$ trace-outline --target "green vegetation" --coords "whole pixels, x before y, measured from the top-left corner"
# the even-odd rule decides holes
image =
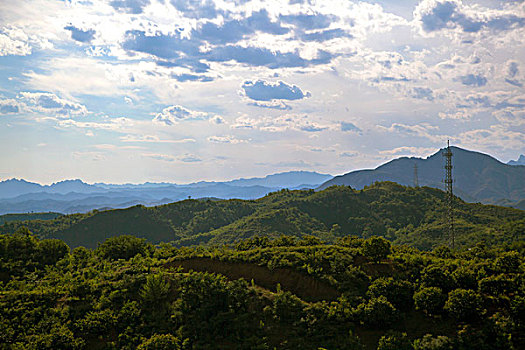
[[[0,349],[406,349],[525,349],[525,266],[523,236],[525,229],[525,214],[519,210],[455,201],[458,249],[452,250],[444,245],[445,214],[443,210],[444,192],[430,188],[411,188],[385,182],[357,191],[347,187],[332,187],[322,191],[279,191],[254,201],[231,200],[225,201],[189,200],[152,208],[137,206],[126,209],[61,216],[51,220],[11,221],[0,226],[0,286]]]
[[[232,245],[221,245],[177,248],[168,244],[154,246],[139,237],[123,236],[110,238],[93,250],[80,247],[70,250],[61,240],[40,240],[25,228],[13,234],[0,235],[0,349],[382,349],[519,349],[525,347],[525,296],[523,244],[491,246],[481,244],[454,252],[440,247],[428,252],[393,244],[381,239],[346,236],[329,243],[310,235],[269,237],[255,236]]]
[[[63,214],[52,212],[45,213],[34,213],[12,214],[8,214],[0,215],[0,225],[1,225],[7,222],[13,221],[17,221],[40,220],[51,220],[59,217],[63,215]]]
[[[157,207],[136,206],[126,209],[102,211],[61,216],[52,220],[10,221],[0,226],[0,233],[12,233],[22,226],[27,227],[40,238],[59,238],[72,247],[82,246],[93,248],[110,237],[121,235],[131,235],[146,239],[149,243],[171,242],[177,246],[234,244],[240,240],[257,236],[274,238],[284,235],[300,238],[306,235],[311,235],[332,243],[345,236],[352,235],[363,237],[382,236],[397,244],[407,244],[423,250],[431,250],[446,243],[446,225],[444,205],[445,193],[439,190],[427,187],[415,188],[402,186],[389,182],[382,182],[357,190],[343,186],[334,186],[318,192],[312,190],[302,191],[280,190],[255,201],[233,200],[187,200]],[[479,241],[489,245],[511,244],[519,240],[525,231],[525,212],[516,209],[467,203],[455,198],[456,242],[459,247],[472,247]],[[367,254],[377,254],[375,259],[381,259],[388,251],[381,251],[381,241],[376,241]]]

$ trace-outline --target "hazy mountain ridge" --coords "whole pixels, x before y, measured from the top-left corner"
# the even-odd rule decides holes
[[[525,167],[507,165],[488,155],[455,147],[451,147],[453,154],[453,166],[454,192],[463,199],[470,202],[481,202],[487,204],[503,204],[525,209],[521,207],[525,198]],[[333,185],[346,185],[357,189],[361,189],[377,181],[391,181],[408,186],[414,186],[414,165],[417,165],[418,179],[418,185],[444,189],[443,181],[444,175],[442,149],[427,158],[404,157],[392,160],[374,169],[359,170],[335,177],[322,185],[317,189],[323,189]]]
[[[506,163],[509,165],[513,165],[513,166],[517,165],[521,165],[525,166],[525,155],[521,154],[517,160],[511,160],[508,162]]]
[[[228,199],[232,198],[251,199],[259,198],[271,192],[284,188],[295,189],[314,188],[333,176],[304,171],[292,171],[256,178],[240,179],[223,182],[199,182],[188,184],[162,183],[126,184],[118,185],[101,183],[87,184],[80,180],[68,180],[55,183],[51,185],[44,185],[28,182],[24,180],[12,179],[0,182],[0,214],[13,213],[57,211],[63,213],[87,212],[94,209],[105,208],[124,208],[139,204],[151,206],[169,203],[191,197],[193,198],[210,197]]]

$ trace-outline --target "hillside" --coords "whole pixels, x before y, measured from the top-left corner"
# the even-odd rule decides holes
[[[112,237],[94,250],[79,248],[72,250],[60,240],[40,240],[25,231],[12,235],[0,235],[0,342],[5,349],[244,349],[318,350],[323,349],[373,350],[431,350],[448,349],[475,350],[495,349],[504,350],[523,349],[525,345],[523,309],[525,305],[522,276],[525,271],[522,241],[509,246],[486,247],[482,244],[452,252],[443,246],[429,253],[391,244],[376,236],[365,240],[349,236],[328,244],[310,236],[299,239],[281,237],[274,239],[258,236],[230,245],[176,249],[169,245],[153,246],[142,239],[130,236]]]
[[[4,222],[16,221],[39,220],[51,220],[56,218],[63,215],[62,214],[53,212],[47,212],[45,213],[38,213],[16,214],[10,214],[0,215],[0,225],[6,223]]]
[[[502,163],[488,155],[455,147],[451,147],[453,154],[453,166],[454,188],[455,193],[463,199],[470,202],[481,202],[487,204],[501,204],[518,207],[523,206],[519,202],[525,199],[525,166],[513,166]],[[374,169],[354,171],[334,178],[321,185],[318,189],[324,189],[334,185],[345,185],[353,188],[360,189],[377,181],[392,181],[407,186],[414,186],[414,165],[417,165],[419,185],[443,189],[444,162],[441,150],[425,159],[404,157],[393,160]]]
[[[257,200],[186,200],[156,207],[135,206],[127,209],[97,211],[86,214],[67,215],[51,220],[43,221],[9,222],[0,227],[0,233],[14,232],[19,226],[26,226],[40,237],[63,239],[70,246],[95,247],[107,238],[118,235],[129,234],[144,238],[153,243],[172,241],[177,245],[214,244],[226,244],[258,235],[271,236],[288,235],[298,237],[313,235],[329,241],[351,234],[366,237],[381,235],[395,242],[404,243],[423,249],[429,249],[446,242],[445,229],[444,192],[430,187],[412,188],[385,181],[359,190],[341,186],[335,186],[316,192],[312,190],[278,191]],[[516,209],[478,204],[470,204],[456,198],[455,205],[457,236],[456,241],[460,247],[483,240],[490,244],[521,239],[525,229],[525,212]]]

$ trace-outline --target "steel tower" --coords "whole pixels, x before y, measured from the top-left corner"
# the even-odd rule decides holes
[[[447,140],[447,149],[446,147],[442,155],[445,157],[445,181],[444,179],[446,190],[446,198],[447,216],[449,236],[451,248],[454,249],[455,247],[454,221],[453,212],[453,194],[452,159],[453,154],[450,147],[449,140]]]

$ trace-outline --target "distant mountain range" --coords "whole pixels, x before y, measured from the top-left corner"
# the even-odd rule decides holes
[[[470,202],[477,202],[510,206],[525,210],[525,167],[505,164],[486,154],[470,151],[456,147],[451,147],[453,154],[453,166],[454,192],[464,200]],[[444,159],[441,150],[425,159],[412,157],[404,157],[393,160],[374,169],[354,171],[343,175],[337,176],[321,185],[318,189],[324,189],[333,185],[346,185],[356,189],[361,189],[377,181],[392,181],[407,186],[414,186],[415,174],[414,167],[417,166],[418,182],[420,186],[426,186],[444,189],[443,181],[444,175]]]
[[[103,183],[87,184],[80,180],[67,180],[48,185],[41,185],[23,180],[13,179],[0,182],[0,215],[10,213],[58,212],[63,214],[88,212],[94,209],[118,209],[140,204],[149,206],[165,204],[189,198],[232,199],[255,199],[284,188],[293,189],[314,189],[321,190],[333,185],[346,185],[356,189],[361,189],[378,181],[392,181],[407,186],[414,186],[414,166],[417,166],[418,180],[419,185],[443,189],[444,165],[442,149],[427,158],[404,157],[393,160],[374,169],[359,170],[335,177],[331,175],[305,171],[294,171],[275,174],[264,177],[241,179],[222,182],[199,182],[188,184],[162,183],[126,184],[109,184]],[[466,201],[509,206],[525,210],[525,166],[518,165],[525,162],[525,156],[521,155],[518,160],[505,164],[486,154],[470,151],[452,146],[453,159],[454,193]]]
[[[239,179],[225,182],[200,182],[189,184],[160,183],[126,184],[120,185],[100,183],[92,184],[87,184],[80,180],[68,180],[55,183],[51,185],[44,185],[28,182],[24,180],[12,179],[0,182],[0,214],[37,212],[83,213],[95,209],[124,208],[139,204],[148,205],[160,205],[188,198],[217,198],[228,199],[232,198],[249,199],[259,198],[271,192],[285,188],[293,189],[314,188],[334,176],[301,170],[270,175],[260,178]]]
[[[517,160],[512,160],[507,163],[509,165],[521,165],[525,166],[525,155],[521,154]]]

